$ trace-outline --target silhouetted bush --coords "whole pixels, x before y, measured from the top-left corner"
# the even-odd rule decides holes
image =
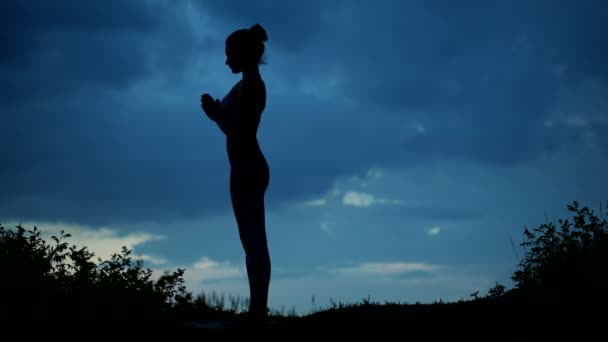
[[[0,317],[6,322],[32,322],[53,324],[58,321],[70,320],[81,323],[105,321],[128,321],[152,319],[169,319],[192,314],[194,308],[192,294],[185,289],[183,276],[185,269],[178,269],[172,272],[167,271],[156,280],[151,280],[152,270],[143,268],[141,260],[133,261],[130,250],[123,246],[121,253],[114,253],[108,261],[97,258],[98,263],[93,262],[94,254],[85,247],[69,246],[65,240],[71,236],[61,231],[60,237],[52,236],[53,244],[47,244],[36,227],[28,231],[20,225],[16,226],[16,230],[5,229],[0,223],[0,294],[3,300],[0,309]],[[207,303],[197,303],[199,311]]]
[[[515,289],[528,297],[550,302],[572,305],[597,305],[601,303],[606,303],[608,284],[607,270],[608,252],[608,222],[597,216],[587,207],[580,208],[578,202],[574,201],[572,205],[567,206],[568,210],[573,213],[573,221],[558,219],[559,228],[552,222],[547,222],[532,230],[524,229],[524,241],[521,245],[526,249],[526,254],[520,263],[518,270],[514,272],[512,279],[515,283]]]

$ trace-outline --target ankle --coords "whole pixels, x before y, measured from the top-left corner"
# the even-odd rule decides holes
[[[250,310],[248,313],[248,317],[253,320],[258,321],[266,321],[268,318],[268,310],[266,309],[262,310],[258,309],[258,310],[253,309],[255,310]]]

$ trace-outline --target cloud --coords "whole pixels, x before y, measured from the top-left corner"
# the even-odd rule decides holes
[[[287,51],[295,52],[313,44],[323,33],[323,12],[330,4],[320,0],[287,2],[279,2],[272,0],[261,0],[254,3],[246,0],[229,0],[220,2],[214,1],[202,2],[198,1],[193,3],[201,13],[215,19],[214,23],[224,28],[226,35],[237,29],[248,28],[258,22],[269,32],[269,43]]]
[[[431,264],[407,262],[396,262],[374,263],[367,262],[369,263],[362,263],[355,266],[340,268],[333,270],[336,273],[342,275],[369,277],[373,277],[377,276],[388,277],[411,272],[432,272],[437,270],[441,267]]]
[[[342,203],[347,206],[362,207],[368,207],[375,203],[375,198],[372,194],[363,193],[352,191],[346,191],[343,196]]]
[[[370,168],[366,173],[366,175],[369,179],[374,180],[379,180],[383,179],[385,174],[384,173],[382,169],[376,168]]]
[[[137,254],[135,259],[140,259],[153,265],[163,265],[168,263],[166,262],[168,262],[166,258],[156,256],[147,254]]]
[[[201,294],[210,295],[214,292],[219,297],[237,296],[246,299],[249,295],[248,283],[244,267],[239,267],[228,261],[218,261],[206,256],[204,256],[191,263],[185,264],[181,263],[177,264],[171,262],[160,267],[152,268],[152,279],[156,280],[167,272],[172,272],[178,269],[184,269],[183,279],[186,290],[196,296]],[[226,305],[231,305],[229,301]]]
[[[187,289],[195,295],[199,294],[202,291],[209,292],[216,289],[219,293],[228,291],[228,294],[232,295],[233,285],[238,289],[238,294],[245,295],[247,287],[246,271],[244,266],[237,266],[229,261],[218,261],[206,256],[204,256],[190,264],[182,264],[169,268],[174,269],[180,268],[185,269],[184,276],[183,276]],[[154,277],[157,278],[164,273],[167,266],[163,269],[157,268],[153,270]],[[227,287],[226,284],[232,284]]]
[[[26,221],[21,223],[24,228],[32,230],[35,225],[42,233],[42,235],[47,242],[54,244],[51,240],[51,236],[59,237],[62,230],[71,236],[65,240],[70,246],[85,247],[90,251],[95,253],[94,261],[97,261],[97,257],[106,260],[110,259],[113,254],[121,252],[123,246],[132,251],[132,256],[134,260],[141,259],[155,265],[160,265],[164,264],[168,261],[162,256],[138,253],[138,249],[151,242],[164,240],[166,236],[142,232],[121,233],[119,229],[108,227],[102,227],[98,229],[76,224],[70,224]]]
[[[304,205],[309,206],[323,206],[327,204],[327,199],[323,198],[319,198],[321,199],[316,199],[304,202]]]
[[[435,236],[440,234],[441,230],[442,229],[438,226],[436,226],[434,227],[430,228],[427,230],[427,234],[430,236]]]
[[[595,149],[599,151],[608,147],[607,140],[603,138],[605,129],[608,125],[608,83],[593,79],[586,79],[570,85],[562,90],[559,94],[559,100],[553,106],[544,123],[545,130],[541,133],[553,142],[553,150],[570,154],[573,149],[588,148]]]
[[[41,4],[30,1],[8,1],[1,4],[0,37],[7,36],[6,53],[0,56],[0,112],[0,126],[8,130],[0,147],[4,162],[0,172],[0,185],[7,195],[0,202],[0,217],[17,220],[66,221],[96,226],[149,221],[169,221],[224,210],[217,199],[221,194],[223,157],[221,148],[200,158],[193,157],[205,145],[210,135],[201,131],[201,112],[196,103],[200,94],[190,89],[189,77],[196,78],[197,66],[209,50],[208,32],[194,33],[186,4],[114,0],[102,5],[63,1]],[[219,163],[210,163],[208,159],[215,156]]]
[[[368,223],[374,225],[384,221],[394,221],[390,225],[395,227],[394,220],[403,220],[408,221],[414,219],[437,221],[468,221],[477,220],[484,217],[479,211],[464,207],[446,199],[451,197],[436,198],[433,187],[438,186],[446,189],[453,187],[450,178],[444,176],[450,173],[451,164],[443,163],[442,165],[419,167],[419,169],[406,170],[399,168],[371,168],[347,177],[336,177],[329,188],[320,198],[299,202],[295,207],[309,208],[315,212],[325,215],[330,212],[339,215],[353,215],[346,210],[353,208],[373,210],[373,215],[369,218],[381,216],[382,220],[375,219],[376,223]],[[352,225],[350,216],[343,224]],[[407,194],[408,198],[404,199],[396,198]],[[379,198],[375,193],[387,195]],[[362,224],[362,220],[357,223]]]
[[[378,198],[371,194],[367,193],[352,191],[348,191],[343,194],[342,200],[342,204],[346,206],[363,207],[369,207],[376,204],[397,205],[403,205],[404,201],[393,199]]]
[[[125,90],[136,81],[147,76],[160,66],[169,70],[173,60],[184,61],[189,54],[180,43],[195,43],[182,21],[174,19],[178,6],[134,1],[109,1],[102,4],[91,4],[69,1],[58,1],[42,4],[29,1],[9,1],[9,5],[3,7],[0,29],[8,45],[0,58],[0,72],[5,80],[0,97],[2,104],[24,100],[30,103],[40,102],[46,104],[51,100],[82,90],[93,91],[99,96],[101,89],[114,89]],[[173,41],[166,38],[160,45],[158,39],[164,32],[179,33]],[[155,54],[148,54],[151,47],[155,48]],[[168,45],[176,51],[169,51]]]
[[[561,3],[552,12],[546,25],[538,25],[534,15],[546,12],[544,2],[532,4],[520,2],[505,4],[475,2],[474,6],[458,6],[444,1],[429,3],[409,3],[400,5],[401,11],[389,10],[389,2],[379,2],[367,5],[345,3],[338,13],[345,14],[334,22],[335,35],[342,38],[331,44],[332,56],[324,63],[341,65],[348,55],[351,64],[372,66],[359,73],[347,73],[343,92],[351,95],[357,106],[371,112],[397,116],[416,125],[424,119],[424,126],[417,126],[418,136],[405,136],[394,153],[401,156],[400,165],[406,166],[434,158],[463,158],[474,163],[506,165],[519,164],[539,157],[560,139],[537,134],[550,108],[559,97],[560,90],[570,82],[588,76],[596,78],[599,74],[581,70],[564,69],[564,65],[581,65],[571,51],[580,51],[596,68],[603,68],[597,61],[598,55],[606,56],[608,48],[597,49],[585,41],[598,36],[594,28],[600,22],[596,10],[606,5],[576,5]],[[580,26],[563,25],[570,12],[591,20]],[[392,52],[367,54],[349,45],[350,39],[366,42],[366,50]],[[374,26],[384,33],[380,36],[364,28]],[[559,65],[565,77],[547,66]],[[358,23],[354,30],[343,21]],[[412,15],[411,20],[403,20],[402,13]],[[568,33],[562,36],[554,32]]]
[[[237,267],[228,262],[220,262],[213,260],[205,256],[193,263],[189,273],[191,273],[190,278],[191,281],[196,279],[200,282],[204,282],[242,277],[243,273],[242,268]]]
[[[472,1],[465,7],[448,1],[420,2],[284,2],[165,2],[111,1],[103,5],[56,1],[45,5],[27,1],[2,2],[0,34],[7,52],[0,57],[0,111],[0,127],[5,128],[0,151],[4,162],[0,172],[0,186],[6,195],[0,203],[0,216],[13,219],[62,220],[93,225],[190,220],[231,211],[227,183],[228,172],[222,134],[206,120],[196,103],[202,90],[221,97],[236,80],[224,66],[224,38],[233,30],[259,22],[269,30],[268,63],[262,71],[268,88],[268,104],[259,136],[271,168],[268,209],[316,197],[332,186],[333,180],[374,168],[395,167],[405,169],[457,159],[476,165],[514,166],[582,143],[600,150],[606,146],[606,125],[599,119],[606,110],[597,105],[594,115],[569,110],[564,117],[586,125],[569,125],[553,115],[568,97],[572,107],[601,103],[608,74],[608,48],[597,39],[608,34],[602,18],[607,4],[596,2],[552,4],[547,1],[496,3]],[[357,192],[348,202],[360,208],[381,204],[400,204],[394,200],[378,198],[383,193]],[[596,86],[579,86],[588,81]]]

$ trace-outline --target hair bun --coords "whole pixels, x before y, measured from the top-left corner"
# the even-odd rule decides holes
[[[267,42],[268,38],[266,31],[260,24],[255,24],[249,29],[255,38],[262,42]]]

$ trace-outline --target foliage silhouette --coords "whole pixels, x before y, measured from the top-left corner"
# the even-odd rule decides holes
[[[172,272],[167,271],[155,280],[151,280],[152,270],[142,268],[143,261],[139,260],[134,261],[131,256],[132,251],[123,246],[121,252],[113,254],[107,261],[97,257],[98,263],[93,262],[94,254],[85,247],[70,246],[65,240],[71,236],[62,231],[59,236],[51,236],[52,244],[47,244],[37,227],[27,230],[20,225],[16,226],[16,230],[5,229],[0,223],[0,270],[3,280],[0,284],[0,292],[3,298],[3,304],[0,308],[0,317],[7,322],[33,321],[37,324],[54,324],[58,321],[68,320],[84,324],[93,324],[103,321],[119,322],[153,320],[172,320],[185,318],[196,313],[208,313],[214,311],[205,300],[194,300],[192,294],[186,290],[183,277],[185,269],[178,269]]]
[[[526,254],[518,266],[518,270],[514,272],[512,279],[515,283],[515,290],[524,296],[547,302],[554,302],[558,301],[563,305],[579,306],[606,303],[608,280],[606,276],[606,263],[608,259],[608,223],[587,207],[580,207],[578,201],[573,201],[572,205],[567,206],[568,210],[573,213],[572,221],[559,219],[559,228],[552,222],[547,222],[532,230],[524,229],[524,242],[520,245],[526,248]]]

